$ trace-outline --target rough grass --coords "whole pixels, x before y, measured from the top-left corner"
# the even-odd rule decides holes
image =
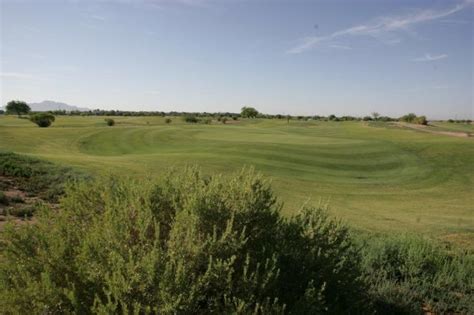
[[[21,189],[32,195],[38,196],[40,198],[47,201],[56,202],[58,198],[64,191],[64,187],[67,182],[75,179],[88,177],[87,176],[69,167],[62,167],[43,160],[9,152],[0,152],[0,175],[11,177],[17,182]],[[22,196],[12,196],[9,201],[15,203],[24,203]]]
[[[361,122],[343,122],[291,121],[288,126],[286,120],[243,120],[233,125],[211,124],[187,124],[180,119],[173,119],[173,124],[167,125],[163,117],[114,117],[116,124],[113,128],[106,128],[102,117],[60,117],[51,128],[40,129],[28,122],[14,117],[0,117],[0,149],[23,153],[82,168],[95,173],[110,172],[128,174],[141,178],[159,174],[168,167],[199,163],[207,174],[218,172],[227,173],[239,169],[244,165],[251,165],[273,179],[273,186],[285,203],[282,213],[289,215],[306,200],[310,203],[318,203],[321,198],[330,204],[330,211],[357,229],[380,232],[403,232],[412,231],[442,238],[473,246],[474,224],[473,220],[474,206],[474,139],[443,136],[393,128],[376,128]]]

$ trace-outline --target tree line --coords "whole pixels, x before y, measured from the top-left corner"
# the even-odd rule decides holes
[[[319,115],[303,115],[267,114],[261,113],[253,107],[247,106],[243,106],[240,113],[232,112],[190,112],[168,111],[134,111],[112,110],[105,110],[97,109],[85,111],[72,110],[74,111],[58,110],[47,111],[51,115],[47,116],[36,113],[42,117],[34,119],[43,121],[47,119],[54,121],[51,117],[58,116],[141,116],[182,117],[187,122],[196,122],[201,118],[207,118],[216,119],[219,121],[231,119],[236,120],[240,118],[245,118],[278,119],[290,121],[290,120],[307,121],[315,120],[320,121],[369,121],[392,122],[399,121],[416,124],[427,125],[428,123],[426,116],[418,116],[414,113],[410,113],[401,117],[397,117],[383,116],[376,112],[365,116],[351,116],[349,115],[337,116],[333,114],[327,116]],[[12,100],[5,106],[5,111],[0,110],[0,114],[17,114],[20,118],[22,114],[27,114],[32,113],[31,109],[26,102],[16,100]],[[471,120],[455,120],[449,119],[448,122],[467,123],[471,123]]]

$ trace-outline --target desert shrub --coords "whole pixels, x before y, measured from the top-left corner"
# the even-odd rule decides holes
[[[29,120],[36,124],[40,127],[49,127],[55,120],[55,116],[50,113],[38,113],[30,116]]]
[[[184,117],[183,115],[183,120],[188,123],[197,123],[198,121],[197,117],[193,115],[185,115]]]
[[[104,121],[106,122],[107,126],[114,126],[115,124],[115,123],[114,119],[109,118],[105,118]]]
[[[28,217],[32,217],[35,211],[36,207],[37,206],[30,205],[26,205],[28,206],[18,207],[13,207],[8,209],[7,214],[11,215],[12,216],[23,218]]]
[[[0,204],[7,205],[9,204],[9,199],[1,190],[0,192]]]
[[[101,313],[228,314],[327,314],[368,313],[371,309],[365,295],[367,289],[361,280],[360,257],[349,236],[347,228],[329,217],[323,210],[307,208],[291,219],[283,219],[279,213],[281,206],[274,196],[268,182],[250,170],[243,171],[229,178],[219,176],[205,177],[196,168],[189,168],[182,172],[171,172],[159,180],[146,182],[114,177],[103,178],[91,183],[76,182],[70,185],[61,203],[61,212],[40,207],[37,223],[14,228],[10,225],[5,228],[3,258],[0,263],[0,308],[7,313]]]
[[[226,124],[227,120],[229,120],[225,117],[224,116],[221,120],[222,123],[225,124]]]
[[[388,237],[371,238],[363,243],[362,250],[362,267],[366,276],[366,280],[370,287],[370,293],[380,314],[416,314],[421,312],[421,306],[425,305],[429,310],[438,314],[454,313],[467,314],[474,314],[474,301],[472,288],[474,288],[474,256],[469,253],[446,249],[429,241],[414,236],[392,236]]]
[[[23,203],[25,202],[23,198],[19,195],[14,195],[16,196],[13,196],[10,198],[11,202],[16,203]]]
[[[170,124],[172,121],[170,118],[166,118],[165,121],[166,124]]]
[[[67,167],[63,167],[38,159],[7,152],[0,152],[0,175],[9,176],[14,178],[16,182],[22,189],[31,194],[37,195],[44,200],[55,202],[63,194],[66,181],[89,178],[88,176],[82,173]]]

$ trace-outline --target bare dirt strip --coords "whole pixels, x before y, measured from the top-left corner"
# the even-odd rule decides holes
[[[457,137],[469,137],[472,136],[468,133],[464,132],[444,131],[439,131],[428,129],[429,126],[413,124],[405,123],[401,122],[397,122],[394,124],[408,128],[430,133],[435,134],[450,136]]]

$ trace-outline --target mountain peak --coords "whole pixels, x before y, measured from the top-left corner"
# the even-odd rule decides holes
[[[75,111],[87,111],[91,109],[71,105],[64,103],[51,100],[44,100],[44,101],[37,103],[30,103],[28,104],[31,108],[32,111],[52,111],[56,110]]]

